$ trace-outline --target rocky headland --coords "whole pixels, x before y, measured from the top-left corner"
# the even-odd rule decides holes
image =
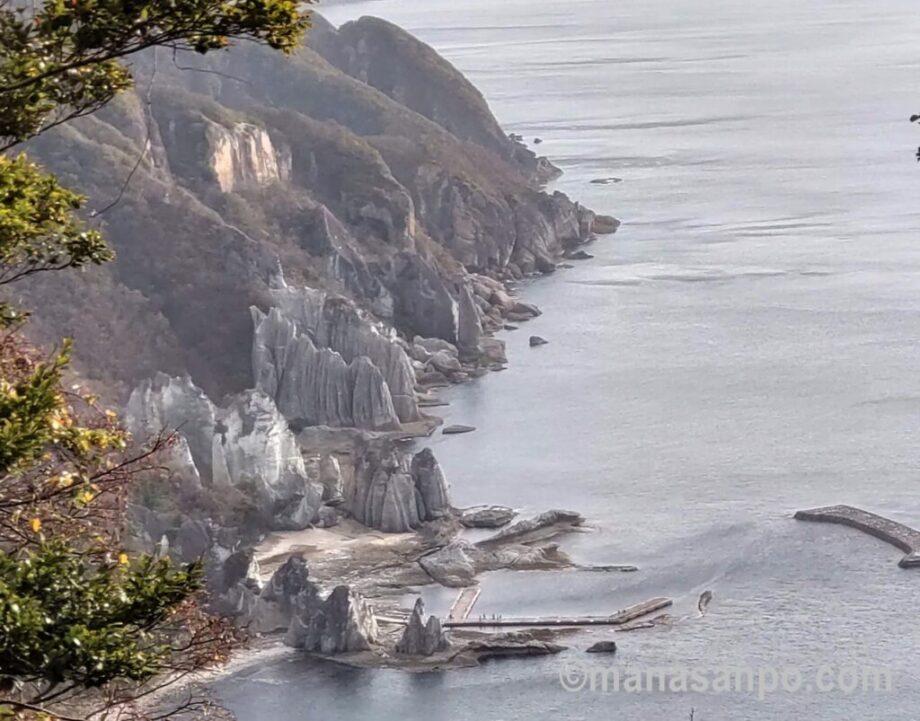
[[[161,458],[163,477],[151,478],[132,505],[132,535],[139,546],[186,561],[205,558],[213,609],[305,652],[357,662],[426,669],[474,662],[484,657],[554,653],[562,648],[539,634],[450,633],[408,593],[428,583],[467,588],[487,571],[575,568],[555,539],[583,526],[578,513],[554,510],[516,523],[514,509],[501,507],[454,508],[444,472],[431,451],[418,444],[439,425],[437,389],[506,366],[504,343],[495,334],[541,314],[514,292],[514,283],[532,275],[553,273],[562,259],[588,259],[578,246],[616,230],[619,223],[545,187],[560,171],[502,130],[479,91],[432,49],[388,22],[366,17],[336,29],[316,14],[307,45],[288,59],[251,45],[205,59],[143,55],[134,66],[138,89],[101,113],[42,136],[31,151],[57,173],[89,192],[91,208],[119,255],[112,267],[92,271],[93,283],[75,283],[69,296],[37,279],[24,289],[29,306],[49,308],[31,326],[39,341],[75,334],[77,367],[126,409],[126,422],[137,442],[166,431],[173,439]],[[493,529],[492,535],[471,542],[465,529]]]

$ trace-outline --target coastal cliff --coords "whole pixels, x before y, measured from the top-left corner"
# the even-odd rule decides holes
[[[267,534],[347,528],[403,535],[408,551],[391,565],[403,575],[388,588],[407,582],[464,586],[486,570],[570,567],[570,560],[553,545],[496,537],[495,546],[471,545],[456,538],[462,526],[498,527],[514,517],[507,507],[465,514],[452,507],[446,476],[431,450],[408,447],[407,439],[430,434],[441,420],[424,411],[439,402],[434,389],[506,367],[504,343],[493,335],[507,323],[527,321],[541,312],[515,295],[508,282],[555,270],[561,257],[619,224],[543,187],[560,171],[502,131],[479,91],[431,48],[386,21],[366,17],[336,29],[316,14],[308,45],[287,59],[253,45],[205,58],[167,59],[152,53],[137,58],[137,89],[100,113],[41,136],[31,151],[59,175],[89,192],[92,222],[102,226],[118,255],[111,267],[92,271],[92,282],[75,285],[64,308],[41,277],[24,287],[27,305],[47,308],[32,326],[39,341],[75,334],[77,366],[87,377],[119,390],[109,400],[126,406],[126,424],[137,441],[166,432],[173,435],[159,460],[165,472],[132,501],[132,534],[139,545],[184,561],[205,558],[213,608],[266,632],[287,631],[289,644],[323,655],[367,651],[382,643],[372,608],[359,591],[379,595],[378,569],[327,571],[325,601],[299,561],[289,560],[265,584],[254,553]],[[414,608],[396,653],[411,656],[445,652],[449,644],[438,623]],[[556,516],[534,522],[541,528],[559,525]]]
[[[67,333],[77,337],[76,356],[83,374],[116,384],[124,394],[154,371],[190,376],[213,399],[252,386],[252,307],[268,317],[274,307],[291,316],[283,294],[324,293],[329,337],[313,345],[339,353],[351,365],[370,342],[382,347],[393,339],[436,338],[455,346],[465,363],[490,365],[499,354],[494,344],[482,343],[512,309],[501,287],[483,283],[554,270],[559,255],[612,226],[560,193],[546,194],[539,187],[558,171],[502,132],[479,92],[432,49],[386,21],[366,17],[337,30],[317,15],[306,47],[287,59],[252,45],[180,63],[148,53],[135,66],[139,90],[98,114],[37,139],[32,152],[62,177],[87,191],[92,209],[119,256],[111,268],[93,271],[93,282],[75,284],[66,307],[48,309],[33,324],[39,340],[52,341]],[[388,383],[395,416],[402,422],[415,417],[406,364],[394,350],[387,359],[369,356]],[[375,338],[363,329],[350,339],[334,335],[348,323],[334,317],[337,307],[344,316],[360,312],[380,331]],[[22,290],[32,306],[61,304],[39,278]],[[283,271],[289,288],[283,292],[277,281]],[[292,318],[304,336],[304,318]],[[364,382],[377,382],[367,367]]]

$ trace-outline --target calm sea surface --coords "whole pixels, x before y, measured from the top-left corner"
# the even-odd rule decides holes
[[[807,688],[819,666],[891,669],[892,693],[731,693],[567,693],[557,678],[564,663],[586,659],[579,649],[548,660],[504,662],[447,674],[412,675],[386,671],[347,671],[298,659],[249,670],[219,687],[242,721],[514,721],[615,718],[642,721],[708,720],[916,721],[920,695],[920,625],[916,621],[920,573],[898,570],[899,552],[857,532],[796,522],[790,516],[798,508],[849,502],[920,527],[920,173],[912,155],[920,134],[906,119],[920,108],[920,9],[915,0],[501,0],[383,0],[328,7],[327,16],[336,24],[367,13],[394,20],[436,47],[477,84],[508,131],[545,140],[539,149],[567,172],[557,186],[586,204],[624,219],[621,232],[592,246],[596,259],[531,284],[523,293],[546,314],[507,338],[511,368],[449,392],[448,421],[478,426],[476,434],[432,440],[459,503],[502,502],[531,512],[558,506],[583,511],[595,531],[564,541],[580,562],[637,564],[639,574],[492,574],[484,579],[479,614],[605,613],[656,594],[676,599],[672,627],[618,635],[617,667],[797,667]],[[707,588],[715,593],[708,615],[696,619],[696,598]],[[430,608],[442,611],[454,594],[428,589]],[[551,342],[532,351],[526,343],[531,332]],[[599,186],[589,181],[610,176],[623,181]]]

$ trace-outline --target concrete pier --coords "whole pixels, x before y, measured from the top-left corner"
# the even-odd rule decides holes
[[[834,523],[851,527],[873,536],[894,546],[907,554],[899,563],[900,568],[920,567],[920,531],[870,512],[847,505],[835,506],[799,511],[795,514],[794,519],[817,522]]]
[[[609,616],[565,616],[543,617],[505,617],[457,620],[449,618],[443,624],[447,628],[494,627],[565,627],[588,626],[618,626],[671,606],[674,601],[666,598],[655,598],[629,607]]]
[[[473,607],[481,594],[481,588],[477,586],[465,588],[461,591],[451,607],[448,616],[448,620],[462,621],[467,619]]]

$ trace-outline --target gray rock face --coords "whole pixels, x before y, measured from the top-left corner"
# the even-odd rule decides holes
[[[285,642],[306,651],[330,655],[370,650],[378,640],[379,632],[373,611],[363,598],[346,586],[338,586],[319,607],[304,614],[294,616]]]
[[[216,409],[205,393],[193,383],[189,376],[171,377],[163,373],[158,373],[152,378],[144,381],[135,388],[130,395],[125,412],[126,427],[135,437],[142,438],[182,428],[181,435],[184,439],[199,479],[211,480],[212,444]]]
[[[177,379],[159,375],[152,380],[143,382],[130,396],[127,415],[129,428],[141,437],[176,428],[187,445],[192,464],[183,471],[197,476],[203,488],[217,494],[222,487],[239,489],[252,501],[261,527],[280,530],[300,530],[312,523],[322,503],[324,488],[318,481],[310,478],[294,436],[271,398],[258,391],[248,391],[231,398],[226,408],[218,408],[187,378]]]
[[[441,627],[439,619],[435,615],[430,616],[426,623],[424,604],[420,597],[415,604],[404,632],[396,646],[396,652],[403,655],[420,656],[430,656],[449,647],[449,642]]]
[[[325,293],[307,288],[291,288],[279,276],[270,292],[273,304],[288,318],[294,321],[297,331],[310,337],[319,348],[327,348],[336,352],[349,364],[361,358],[367,358],[383,377],[399,421],[406,423],[420,419],[414,391],[415,377],[410,360],[402,346],[398,343],[392,330],[372,321],[351,303],[341,298],[330,297]]]
[[[436,581],[442,585],[449,587],[461,587],[472,585],[479,570],[479,553],[475,546],[467,541],[458,540],[440,549],[435,553],[422,557],[419,562],[423,569]]]
[[[469,284],[464,284],[459,291],[457,345],[461,358],[473,360],[478,359],[482,352],[480,341],[483,331],[480,319],[480,312],[475,302]]]
[[[422,450],[413,458],[403,451],[389,444],[367,449],[356,467],[354,492],[348,506],[355,518],[365,525],[387,532],[407,532],[419,527],[422,523],[439,518],[450,511],[448,484],[442,470],[429,449]]]
[[[296,323],[276,308],[265,314],[253,306],[251,310],[255,329],[253,348],[253,365],[256,387],[275,400],[284,416],[294,424],[302,426],[320,425],[363,428],[370,430],[396,430],[400,425],[389,389],[379,369],[367,358],[362,356],[348,364],[339,353],[326,348],[318,349],[309,336],[298,330]]]
[[[441,517],[450,512],[451,508],[449,494],[449,488],[444,472],[430,448],[425,448],[416,454],[411,460],[411,473],[417,493],[417,498],[420,517],[424,520],[433,520]]]
[[[255,501],[265,527],[281,530],[301,530],[313,522],[322,503],[323,486],[309,478],[297,441],[271,399],[260,391],[251,390],[232,398],[229,407],[220,411],[213,443],[213,481],[215,485],[227,484],[241,488]]]

